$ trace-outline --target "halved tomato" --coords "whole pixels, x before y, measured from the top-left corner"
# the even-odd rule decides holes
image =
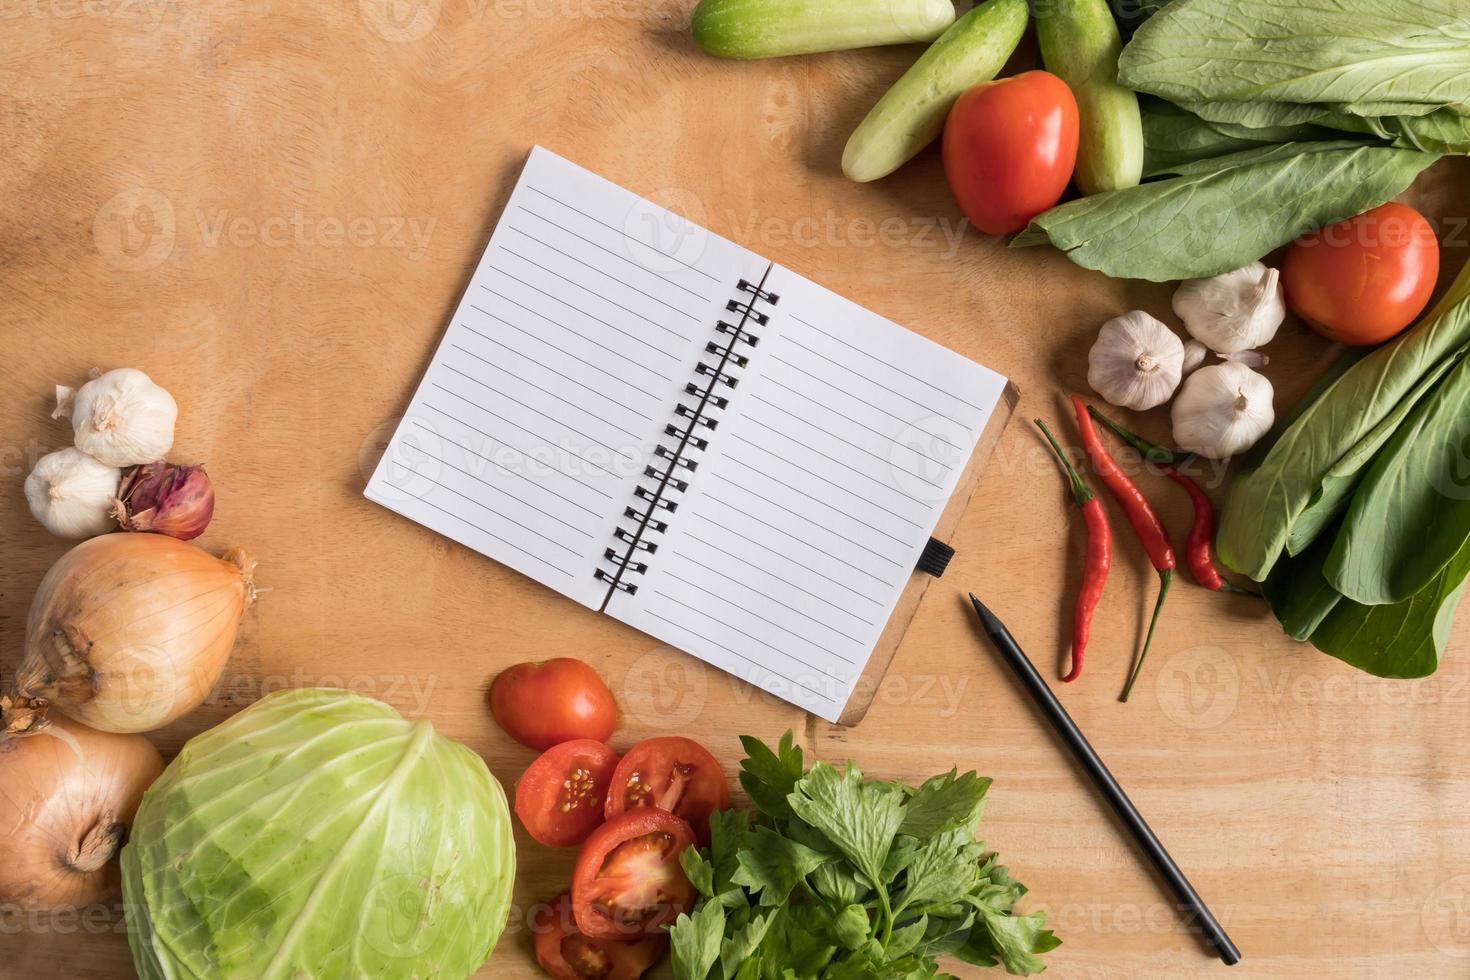
[[[702,846],[709,843],[709,816],[712,811],[728,808],[730,801],[729,785],[719,762],[698,743],[684,737],[659,737],[638,742],[623,758],[612,777],[612,786],[606,801],[606,814],[609,819],[636,808],[653,807],[673,813],[690,824]]]
[[[615,941],[591,939],[581,934],[576,925],[570,893],[563,893],[549,905],[537,908],[531,922],[536,957],[543,969],[555,980],[636,980],[662,958],[668,944],[667,935],[647,936],[634,941]]]
[[[527,770],[516,787],[515,812],[533,838],[546,846],[565,847],[581,844],[604,819],[605,802],[619,758],[606,744],[588,739],[561,743],[543,753]]]
[[[695,845],[694,833],[685,821],[663,810],[643,806],[610,819],[590,835],[575,864],[571,891],[576,924],[583,935],[591,939],[626,940],[659,933],[663,927],[693,906],[698,893],[688,880],[678,860],[684,849]]]

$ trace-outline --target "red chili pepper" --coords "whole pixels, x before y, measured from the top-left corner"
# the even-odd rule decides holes
[[[1195,480],[1177,468],[1191,456],[1158,446],[1129,431],[1092,406],[1088,406],[1089,414],[1138,451],[1145,460],[1157,466],[1161,472],[1185,489],[1193,504],[1193,521],[1186,543],[1186,563],[1196,581],[1209,590],[1254,594],[1233,584],[1222,576],[1215,564],[1212,549],[1215,521],[1212,501]]]
[[[1102,442],[1083,400],[1074,394],[1071,398],[1085,450],[1104,483],[1119,503],[1160,577],[1160,589],[1141,652],[1119,698],[1126,702],[1140,673],[1150,647],[1160,614],[1172,582],[1176,561],[1169,537],[1157,515],[1143,494],[1112,457]]]
[[[1036,423],[1054,450],[1069,478],[1073,495],[1083,515],[1088,531],[1088,544],[1083,579],[1075,607],[1071,668],[1061,679],[1070,683],[1079,676],[1089,638],[1093,616],[1102,594],[1111,565],[1111,532],[1100,500],[1081,478],[1044,422],[1036,418]]]

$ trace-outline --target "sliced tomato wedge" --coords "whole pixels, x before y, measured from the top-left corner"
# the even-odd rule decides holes
[[[549,905],[538,908],[532,918],[531,927],[537,961],[554,980],[636,980],[662,958],[668,944],[667,935],[648,936],[632,941],[614,941],[590,939],[578,931],[570,893],[563,893]]]
[[[604,819],[605,802],[619,758],[606,744],[588,738],[562,743],[546,751],[531,764],[516,787],[515,812],[533,838],[546,846],[567,847],[581,844]]]
[[[730,801],[729,784],[718,761],[702,746],[690,739],[681,737],[659,737],[638,742],[623,758],[612,777],[612,787],[606,802],[606,814],[608,818],[639,808],[652,807],[673,813],[690,824],[702,846],[709,844],[709,816],[712,811],[728,808]]]
[[[696,845],[693,831],[685,821],[668,812],[650,807],[641,807],[612,818],[592,833],[578,856],[573,875],[572,895],[575,920],[581,933],[590,939],[627,940],[659,933],[663,927],[692,906],[698,894],[683,872],[678,858],[686,848]]]

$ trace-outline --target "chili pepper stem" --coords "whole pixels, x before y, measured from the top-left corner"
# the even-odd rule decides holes
[[[1069,480],[1074,498],[1079,505],[1084,504],[1095,498],[1095,494],[1088,485],[1084,482],[1057,440],[1044,420],[1038,418],[1033,420],[1052,447]]]
[[[1220,591],[1235,594],[1251,596],[1257,598],[1264,598],[1262,593],[1254,590],[1242,587],[1226,579],[1222,579]]]
[[[1087,405],[1088,414],[1137,451],[1146,461],[1157,465],[1166,464],[1178,466],[1186,464],[1194,459],[1193,454],[1174,451],[1152,443],[1133,433],[1101,412],[1095,406]]]
[[[1140,674],[1151,645],[1163,605],[1171,587],[1173,576],[1173,569],[1159,570],[1160,588],[1143,647],[1121,694],[1119,700],[1125,703],[1129,700],[1132,689]]]

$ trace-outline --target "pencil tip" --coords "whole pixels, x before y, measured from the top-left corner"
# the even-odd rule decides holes
[[[993,630],[1001,624],[998,619],[972,591],[969,596],[976,610],[982,621],[989,629]]]

